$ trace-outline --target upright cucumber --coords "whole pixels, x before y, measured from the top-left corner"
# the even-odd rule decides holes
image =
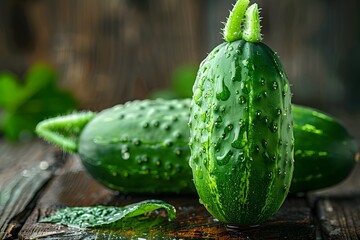
[[[194,182],[201,201],[208,211],[216,218],[224,223],[241,225],[256,224],[267,219],[279,209],[288,193],[293,173],[293,151],[294,147],[291,105],[291,94],[287,77],[276,54],[261,41],[258,7],[254,4],[248,8],[249,0],[239,0],[230,14],[224,33],[226,42],[216,47],[201,64],[193,89],[193,98],[191,104],[191,117],[189,122],[191,155],[190,164],[193,172]],[[245,15],[245,23],[241,23]]]
[[[116,105],[97,114],[90,112],[79,112],[46,120],[39,123],[36,132],[43,138],[67,151],[77,153],[82,148],[81,158],[92,175],[100,182],[110,188],[126,192],[159,193],[171,193],[175,192],[194,193],[191,169],[188,164],[191,150],[187,147],[189,135],[188,124],[190,103],[189,99],[168,101],[157,99],[131,102],[124,105]],[[294,152],[295,166],[290,192],[294,193],[318,189],[331,186],[339,182],[349,174],[355,163],[354,158],[357,152],[357,143],[348,133],[345,127],[335,119],[328,115],[313,109],[293,104],[292,110],[294,121],[295,148]],[[135,154],[143,154],[135,151],[142,149],[137,146],[130,149],[132,157],[126,160],[127,154],[120,154],[118,149],[125,149],[130,146],[125,142],[106,144],[98,142],[99,138],[106,138],[109,131],[117,137],[129,135],[142,141],[142,148],[147,144],[153,146],[158,142],[163,142],[170,137],[163,132],[166,128],[170,135],[173,131],[164,124],[164,119],[183,136],[175,141],[171,147],[161,148],[161,153],[167,156],[162,158],[165,165],[156,164],[156,169],[150,170],[148,174],[153,175],[150,179],[157,179],[149,184],[144,184],[145,170],[154,167],[152,161],[143,161],[139,164]],[[169,171],[175,163],[184,173],[178,172],[171,175]],[[96,160],[97,165],[86,163],[91,159]],[[160,154],[157,152],[153,155],[149,155],[149,159],[153,159]],[[119,123],[108,124],[109,119],[113,119]],[[131,181],[125,176],[129,174],[129,168],[131,168]],[[89,150],[85,150],[82,144],[86,145]],[[113,175],[122,175],[125,177],[114,177]],[[109,161],[110,155],[115,157]],[[157,128],[156,120],[160,123]],[[157,135],[160,131],[165,134]],[[81,134],[82,141],[78,142]]]

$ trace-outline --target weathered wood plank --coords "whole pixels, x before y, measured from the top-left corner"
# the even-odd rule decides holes
[[[296,239],[315,239],[316,235],[315,226],[311,214],[311,210],[303,198],[289,198],[279,212],[273,218],[259,226],[242,228],[227,227],[217,221],[200,205],[196,196],[125,196],[108,190],[95,182],[82,168],[77,157],[75,157],[68,161],[61,174],[54,179],[38,203],[35,209],[27,220],[19,234],[19,239],[31,239],[45,237],[49,239],[78,239],[89,238],[96,239],[147,238],[158,239],[275,239],[281,238]],[[169,222],[154,214],[151,219],[139,218],[124,225],[122,229],[108,229],[88,231],[79,230],[55,224],[37,223],[43,217],[49,215],[61,206],[77,206],[106,205],[121,206],[138,201],[154,198],[164,200],[174,205],[177,210],[177,217],[175,221]]]
[[[360,166],[358,163],[351,175],[344,181],[336,186],[309,194],[309,201],[314,207],[314,211],[320,226],[319,227],[322,233],[324,239],[360,239],[360,181],[359,177],[360,171]]]
[[[48,151],[49,147],[47,145],[37,142],[33,142],[25,144],[18,144],[14,145],[9,143],[1,142],[0,147],[1,154],[0,159],[0,239],[6,238],[10,237],[18,231],[20,226],[24,222],[24,218],[27,215],[26,210],[29,204],[37,194],[42,187],[51,177],[55,169],[55,165],[57,164],[54,151]]]
[[[347,239],[356,240],[360,239],[360,196],[354,196],[350,197],[327,198],[320,199],[317,204],[317,212],[321,225],[322,233],[325,239]]]

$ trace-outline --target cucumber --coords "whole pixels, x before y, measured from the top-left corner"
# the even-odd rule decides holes
[[[350,174],[358,157],[358,145],[356,141],[348,132],[342,123],[333,117],[316,109],[297,105],[293,105],[292,110],[294,121],[294,127],[295,149],[294,151],[295,165],[290,191],[291,193],[304,192],[312,190],[316,190],[332,186],[340,182]]]
[[[215,218],[224,223],[238,225],[246,225],[257,224],[264,221],[278,211],[288,194],[292,177],[294,164],[293,153],[294,145],[291,106],[291,93],[287,77],[279,59],[275,53],[261,41],[258,7],[255,3],[247,9],[248,1],[240,0],[235,5],[229,17],[225,30],[225,39],[231,40],[221,44],[214,49],[201,64],[198,73],[193,89],[193,96],[191,104],[191,115],[189,123],[190,131],[190,146],[191,152],[190,165],[192,169],[195,186],[200,197],[200,201]],[[240,31],[241,22],[245,14],[244,30]]]
[[[130,102],[125,105],[116,105],[97,114],[90,112],[79,112],[64,116],[60,116],[43,121],[38,124],[37,133],[43,138],[69,152],[78,153],[80,133],[82,138],[81,144],[92,145],[96,137],[106,137],[109,131],[118,137],[131,133],[133,137],[144,141],[144,135],[152,134],[160,143],[168,138],[168,134],[161,135],[162,139],[155,133],[164,128],[151,128],[150,121],[154,127],[156,119],[160,123],[164,118],[176,120],[176,128],[183,136],[179,139],[169,148],[163,149],[170,166],[174,158],[174,152],[180,145],[182,151],[175,154],[179,166],[188,174],[170,176],[165,174],[169,171],[156,164],[157,171],[150,171],[150,174],[162,174],[163,178],[159,177],[144,189],[143,174],[140,169],[151,166],[151,162],[142,162],[141,166],[135,162],[135,158],[124,160],[121,154],[117,154],[110,162],[110,167],[103,157],[103,151],[108,155],[114,150],[114,144],[94,144],[90,150],[82,152],[82,160],[94,178],[109,188],[130,193],[172,193],[181,192],[191,194],[195,193],[195,188],[189,186],[193,185],[191,169],[188,164],[190,153],[189,147],[182,148],[188,145],[189,131],[187,124],[189,117],[190,99],[170,100],[156,99],[158,100],[146,100]],[[358,150],[356,141],[339,121],[329,115],[315,109],[293,104],[292,109],[294,124],[295,147],[294,151],[295,165],[290,191],[292,193],[304,192],[329,187],[338,183],[346,177],[354,167],[354,160]],[[118,178],[110,177],[116,170],[118,175],[129,173],[128,167],[132,165],[132,181],[128,182],[128,178]],[[116,126],[106,124],[109,119],[123,114],[125,118],[117,118]],[[135,129],[141,129],[135,137],[134,130],[129,128],[129,120]],[[126,116],[130,111],[132,116],[144,114],[142,118],[137,118],[134,122],[134,117]],[[98,165],[88,164],[91,159],[97,159]],[[175,187],[173,188],[160,188],[164,183]],[[187,183],[182,183],[183,188],[178,185],[180,179]],[[123,149],[123,143],[118,143],[119,149]],[[145,114],[143,108],[151,112]],[[149,129],[145,127],[147,121],[149,125]],[[154,144],[151,138],[148,144]],[[148,114],[152,118],[145,118]],[[92,157],[87,157],[90,152]],[[154,158],[155,154],[149,157]],[[91,129],[96,129],[97,133]],[[133,186],[131,190],[129,184]],[[87,130],[84,132],[85,125]],[[170,107],[174,105],[179,107]]]
[[[124,105],[119,105],[101,112],[94,119],[88,123],[80,134],[78,151],[83,164],[89,172],[93,176],[100,182],[110,188],[129,193],[154,193],[173,192],[178,193],[194,192],[194,186],[192,182],[191,172],[188,168],[188,158],[189,153],[188,140],[188,128],[184,120],[189,118],[189,100],[178,101],[174,100],[163,100],[159,99],[128,102]]]

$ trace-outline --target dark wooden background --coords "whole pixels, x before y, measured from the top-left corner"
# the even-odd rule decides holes
[[[235,0],[120,0],[116,1],[108,0],[1,0],[0,5],[0,71],[10,70],[20,75],[33,63],[41,61],[51,64],[57,69],[60,75],[60,85],[74,93],[84,109],[98,110],[133,99],[148,98],[152,92],[169,86],[172,73],[180,66],[187,65],[197,66],[210,50],[222,41],[221,29],[231,7]],[[336,116],[345,123],[356,137],[360,140],[360,129],[356,126],[360,116],[360,98],[358,93],[360,70],[360,40],[360,16],[358,12],[360,2],[356,0],[339,1],[333,0],[306,0],[300,1],[290,0],[257,0],[261,9],[264,41],[279,54],[289,77],[294,95],[294,102],[317,107]]]

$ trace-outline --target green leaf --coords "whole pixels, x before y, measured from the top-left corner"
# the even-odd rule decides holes
[[[146,200],[144,201],[128,205],[124,207],[104,206],[78,207],[67,207],[59,210],[53,215],[49,217],[45,218],[40,221],[42,223],[59,223],[67,226],[81,228],[89,228],[102,227],[109,225],[116,227],[117,225],[121,225],[121,221],[125,221],[129,218],[135,217],[158,209],[163,208],[167,211],[169,220],[175,219],[176,213],[175,207],[163,201],[159,200]]]
[[[3,107],[3,113],[0,117],[1,130],[6,138],[13,141],[20,140],[25,140],[34,135],[36,124],[44,119],[68,113],[76,109],[77,103],[73,96],[69,93],[59,89],[56,85],[57,76],[55,70],[43,64],[36,64],[28,70],[24,84],[20,85],[18,80],[14,75],[7,73],[0,74],[0,106]]]
[[[10,73],[2,73],[4,74],[0,74],[0,106],[6,109],[11,109],[13,104],[16,100],[18,96],[20,89],[16,76]]]

